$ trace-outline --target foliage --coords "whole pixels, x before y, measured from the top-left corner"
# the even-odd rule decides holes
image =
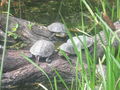
[[[12,27],[11,31],[8,31],[8,36],[10,36],[14,38],[15,39],[17,39],[19,37],[17,33],[16,35],[16,32],[18,28],[18,24],[17,24],[13,27]]]

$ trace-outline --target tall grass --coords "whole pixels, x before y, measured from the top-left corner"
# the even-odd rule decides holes
[[[8,26],[9,20],[10,6],[10,0],[8,2],[8,11],[7,15],[6,19],[7,17],[6,22],[5,35],[4,39],[4,43],[3,50],[2,59],[0,65],[0,90],[1,88],[1,84],[2,80],[1,82],[2,78],[3,67],[5,56],[6,48],[7,38]]]
[[[106,74],[107,72],[106,77],[103,73],[102,75],[102,79],[101,82],[99,89],[102,90],[119,90],[120,88],[120,71],[119,73],[120,67],[119,69],[120,65],[120,61],[119,52],[116,54],[118,54],[116,58],[115,54],[115,50],[113,46],[112,47],[111,32],[118,40],[119,41],[120,41],[119,37],[116,35],[115,34],[108,25],[104,22],[100,16],[94,13],[88,4],[85,0],[82,0],[84,4],[88,9],[88,10],[95,21],[95,23],[98,22],[98,18],[102,23],[104,32],[106,32],[106,34],[105,34],[107,39],[108,45],[109,46],[105,46],[103,45],[104,50],[105,48],[105,52],[106,68],[107,66]],[[90,90],[94,90],[96,86],[99,86],[99,85],[96,84],[96,72],[95,74],[96,68],[95,66],[96,62],[96,49],[99,49],[97,48],[96,47],[96,42],[97,42],[95,39],[94,48],[94,52],[93,57],[95,58],[91,58],[91,55],[90,57],[89,52],[87,48],[85,49],[86,59],[87,57],[88,72],[86,72],[84,68],[82,59],[82,55],[81,50],[79,53],[76,46],[69,31],[67,33],[73,44],[75,52],[77,56],[76,67],[76,77],[75,81],[76,90],[86,90],[84,89]],[[106,12],[107,2],[104,0],[102,2],[101,0],[102,7],[104,12]],[[79,73],[78,67],[80,64],[82,68],[81,75],[81,82],[79,82],[80,80],[78,77],[78,71]],[[112,11],[112,18],[115,17],[114,12],[115,14],[114,9],[110,10]],[[99,63],[101,67],[101,72],[103,72],[102,68],[102,64],[100,60]],[[82,23],[83,23],[82,25],[84,25],[84,24],[83,17],[82,18]],[[117,10],[120,10],[119,6],[117,6]],[[62,18],[63,22],[65,23],[64,19]],[[81,2],[80,0],[80,3],[82,6]],[[116,1],[119,2],[119,0]],[[119,16],[119,14],[116,15]],[[84,26],[83,26],[83,30],[84,28]],[[60,16],[62,17],[62,15]],[[102,40],[101,42],[103,42]],[[118,48],[120,48],[119,46]],[[89,78],[88,76],[89,74]],[[85,46],[86,48],[86,45]],[[111,49],[112,48],[114,49]]]

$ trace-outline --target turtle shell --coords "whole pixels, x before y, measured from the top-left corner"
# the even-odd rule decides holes
[[[93,46],[93,41],[94,41],[92,37],[84,36],[80,36],[76,37],[73,37],[73,40],[79,52],[82,48],[83,50],[85,47],[84,45],[86,44],[86,47],[90,47],[92,44]],[[69,39],[68,38],[67,43],[68,43],[73,45],[71,40]]]
[[[79,52],[82,48],[83,50],[85,46],[84,47],[84,43],[86,43],[86,47],[91,47],[89,46],[93,45],[93,39],[91,37],[83,36],[79,36],[77,37],[73,37],[73,40]],[[61,51],[62,50],[66,52],[71,54],[75,54],[73,45],[71,40],[69,38],[66,43],[64,43],[59,47]],[[87,41],[84,41],[85,40]]]
[[[120,29],[120,19],[118,22],[117,20],[114,24],[114,25],[116,29],[116,30]]]
[[[49,31],[57,33],[65,33],[65,28],[64,24],[57,22],[51,24],[47,27]]]
[[[53,43],[49,41],[45,40],[40,40],[36,42],[30,49],[30,53],[36,56],[44,57],[48,57],[53,54],[54,50],[54,46],[55,47]]]
[[[70,54],[75,54],[74,49],[72,45],[68,43],[64,43],[58,48],[61,50],[66,52]]]

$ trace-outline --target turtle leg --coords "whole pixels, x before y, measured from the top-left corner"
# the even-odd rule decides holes
[[[47,63],[51,63],[52,61],[49,56],[48,58],[47,56],[46,61]]]
[[[28,57],[28,58],[33,59],[34,57],[34,55],[33,54],[29,54]]]
[[[40,56],[36,56],[36,62],[38,65],[40,58]]]
[[[49,38],[49,40],[54,40],[55,33],[53,33]]]

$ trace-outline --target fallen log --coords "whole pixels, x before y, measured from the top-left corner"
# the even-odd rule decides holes
[[[22,83],[28,83],[41,82],[45,82],[47,80],[48,82],[48,80],[44,73],[37,68],[33,65],[25,60],[22,56],[19,55],[22,53],[26,54],[24,55],[29,55],[29,52],[25,51],[9,51],[7,58],[4,64],[4,70],[2,82],[4,88],[5,87],[15,85],[20,85]],[[55,70],[59,72],[62,77],[63,75],[63,78],[67,81],[71,81],[75,76],[75,67],[71,67],[71,65],[67,62],[69,61],[65,60],[56,54],[55,54],[52,59],[53,60],[52,63],[40,62],[39,63],[40,69],[41,67],[52,80],[54,76],[58,77],[57,76],[55,72]],[[75,65],[76,60],[72,60],[73,65]]]
[[[42,39],[49,40],[49,38],[52,34],[52,33],[48,31],[46,27],[42,25],[36,24],[32,22],[18,18],[10,16],[9,18],[9,22],[8,29],[10,31],[12,31],[13,28],[16,28],[17,29],[16,32],[20,38],[21,39],[24,41],[25,41],[25,43],[33,44],[35,41]],[[1,27],[5,30],[5,28],[4,28],[6,24],[6,15],[2,14],[0,16]],[[18,27],[16,27],[17,24]]]
[[[38,69],[34,66],[26,61],[23,57],[20,56],[21,53],[24,53],[27,57],[30,54],[29,51],[25,50],[21,51],[9,51],[8,54],[6,61],[5,60],[4,70],[2,82],[4,86],[15,85],[20,85],[21,83],[25,83],[42,82],[47,80],[47,79],[43,72]],[[71,81],[74,77],[75,79],[75,68],[76,58],[78,57],[71,57],[73,58],[72,61],[72,68],[71,66],[68,62],[68,61],[62,58],[57,54],[55,54],[52,59],[52,62],[48,64],[48,63],[43,62],[39,62],[39,66],[45,71],[50,78],[52,78],[56,75],[54,70],[57,70],[60,74],[66,81]],[[104,50],[101,44],[100,45],[101,41],[100,40],[96,40],[99,41],[98,44],[97,49],[98,47],[97,52],[97,58],[99,58],[103,56],[105,51]],[[118,42],[120,41],[116,40],[113,44],[116,48],[117,48],[119,44]],[[102,37],[103,39],[105,35],[103,33]],[[120,36],[120,32],[118,35]],[[85,56],[84,59],[86,59]]]
[[[3,75],[2,83],[3,87],[6,87],[10,85],[19,85],[22,83],[23,83],[42,82],[47,80],[47,79],[44,73],[38,69],[30,63],[23,58],[20,54],[23,53],[27,56],[29,56],[29,50],[21,50],[17,51],[13,50],[8,50],[6,56],[3,69],[4,72]],[[55,76],[56,76],[55,70],[57,70],[60,74],[66,81],[71,81],[74,77],[75,79],[75,70],[76,56],[72,57],[72,68],[71,65],[66,60],[62,58],[56,53],[52,58],[52,62],[48,64],[48,63],[43,62],[39,62],[39,66],[44,70],[51,79]],[[39,39],[44,39],[49,40],[49,36],[52,34],[47,30],[42,30],[40,25],[33,25],[31,29],[31,31],[29,27],[26,26],[31,23],[30,22],[25,20],[19,19],[14,17],[10,17],[10,21],[9,28],[10,30],[12,28],[14,24],[19,24],[19,29],[18,27],[17,33],[19,33],[19,35],[24,36],[20,39],[28,41],[28,43],[32,43]],[[104,51],[105,52],[98,34],[96,35],[97,43],[97,58],[101,57],[104,55]],[[104,32],[103,31],[99,33],[101,34],[103,41],[104,39],[104,45],[107,45],[106,38],[106,36]],[[114,43],[113,41],[113,46],[117,49],[119,45],[119,41],[115,38]],[[0,20],[3,20],[2,25],[5,25],[5,16],[0,16],[1,19]],[[117,33],[118,37],[120,37],[120,32]],[[85,56],[82,58],[86,59]],[[94,49],[94,45],[93,48],[91,49]],[[94,35],[93,38],[95,37]],[[43,26],[41,27],[43,28]]]

